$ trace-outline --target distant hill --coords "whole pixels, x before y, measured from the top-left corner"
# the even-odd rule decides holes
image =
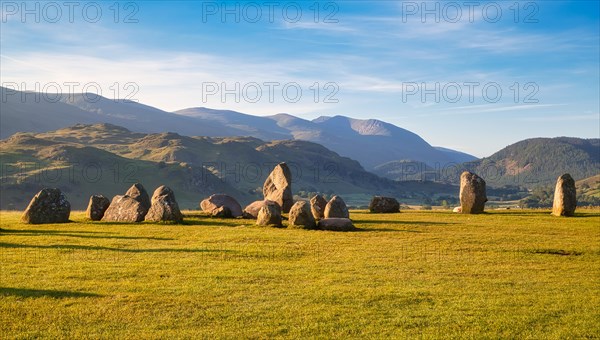
[[[62,94],[56,103],[47,95],[21,92],[13,93],[5,88],[1,88],[3,101],[0,116],[0,138],[6,138],[17,132],[44,132],[78,124],[107,123],[124,127],[134,132],[149,133],[173,132],[186,136],[233,137],[248,136],[267,141],[295,139],[318,143],[343,156],[358,160],[369,171],[377,166],[391,161],[414,160],[433,166],[437,164],[460,163],[469,160],[476,160],[473,156],[451,150],[433,147],[416,134],[388,123],[373,119],[361,120],[343,116],[321,117],[311,121],[285,114],[261,117],[228,110],[216,110],[205,108],[189,108],[172,113],[139,103],[125,100],[114,100],[92,94]]]
[[[566,137],[556,138],[537,138],[524,140],[508,146],[488,157],[475,161],[451,164],[439,167],[431,167],[424,163],[417,161],[398,161],[385,163],[374,168],[373,172],[377,175],[399,181],[410,180],[426,180],[458,185],[460,178],[460,173],[465,170],[473,171],[483,177],[489,186],[498,188],[507,186],[529,188],[553,186],[559,176],[565,173],[569,173],[577,180],[584,179],[600,173],[600,139],[585,139]]]
[[[536,138],[524,140],[508,146],[489,157],[465,164],[467,168],[471,169],[485,178],[487,182],[494,186],[517,185],[529,188],[541,186],[554,185],[558,176],[568,172],[576,181],[596,175],[600,173],[600,139],[584,139],[568,137],[558,137],[556,138]]]
[[[289,140],[265,142],[251,137],[191,137],[169,132],[148,134],[132,132],[122,127],[105,123],[92,125],[79,125],[43,133],[18,133],[0,142],[0,165],[3,170],[1,181],[0,209],[23,209],[35,192],[44,187],[59,187],[66,192],[74,208],[83,210],[90,195],[99,193],[109,197],[124,192],[133,182],[141,182],[150,192],[163,183],[174,189],[181,206],[185,208],[197,208],[199,200],[211,194],[221,192],[231,194],[244,204],[262,197],[262,184],[273,167],[279,162],[286,161],[292,170],[294,193],[308,195],[314,192],[345,195],[350,202],[356,197],[362,197],[361,205],[373,195],[389,195],[404,199],[417,200],[441,192],[452,196],[458,192],[456,187],[442,184],[413,182],[401,183],[379,177],[366,171],[357,161],[344,157],[318,144],[304,141]]]

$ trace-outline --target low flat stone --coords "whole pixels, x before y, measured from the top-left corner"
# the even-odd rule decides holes
[[[112,200],[101,221],[112,222],[142,222],[146,214],[147,210],[140,201],[126,195],[116,195]]]
[[[390,197],[378,196],[374,196],[371,201],[369,205],[369,211],[372,213],[398,213],[400,210],[400,205],[398,201],[394,198]]]
[[[358,229],[353,225],[351,220],[347,218],[327,218],[321,219],[318,223],[318,228],[322,230],[337,231],[353,231]]]
[[[214,194],[200,202],[200,206],[202,210],[211,214],[212,216],[217,217],[218,214],[220,218],[221,217],[232,217],[236,218],[242,216],[243,214],[242,208],[235,198],[225,194]],[[221,207],[226,207],[230,212],[229,216],[223,216],[225,209],[218,209]]]
[[[259,201],[254,201],[244,208],[243,215],[244,218],[252,219],[256,219],[258,217],[258,213],[261,208],[266,205],[275,205],[279,206],[276,202],[269,200],[257,200]]]

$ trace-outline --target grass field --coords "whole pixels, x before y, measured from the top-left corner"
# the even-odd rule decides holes
[[[575,218],[551,217],[548,211],[527,211],[509,210],[475,216],[436,211],[411,211],[382,216],[354,210],[351,216],[361,231],[345,233],[255,227],[247,220],[216,220],[187,211],[186,225],[132,224],[85,222],[83,212],[72,213],[73,224],[26,225],[19,222],[20,212],[0,212],[0,338],[429,338],[600,338],[600,211],[580,211]]]

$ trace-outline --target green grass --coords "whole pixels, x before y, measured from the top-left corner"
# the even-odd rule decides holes
[[[0,338],[418,338],[599,338],[600,330],[600,212],[586,209],[574,218],[551,217],[548,211],[500,211],[476,216],[434,211],[412,211],[384,216],[354,210],[351,216],[361,231],[346,233],[256,227],[246,220],[217,220],[189,211],[186,225],[132,224],[86,222],[82,212],[72,214],[73,224],[27,225],[20,223],[18,212],[0,212]]]

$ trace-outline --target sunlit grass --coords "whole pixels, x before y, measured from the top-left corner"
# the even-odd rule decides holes
[[[223,338],[365,338],[414,337],[437,338],[598,338],[600,334],[600,211],[586,210],[574,218],[551,217],[548,211],[505,211],[473,216],[441,212],[412,211],[382,216],[354,210],[351,216],[361,231],[345,233],[255,227],[253,221],[212,219],[197,212],[187,212],[186,225],[136,224],[86,222],[82,212],[72,213],[73,224],[29,225],[19,223],[20,212],[0,212],[0,338],[85,338],[181,338],[192,337]]]

